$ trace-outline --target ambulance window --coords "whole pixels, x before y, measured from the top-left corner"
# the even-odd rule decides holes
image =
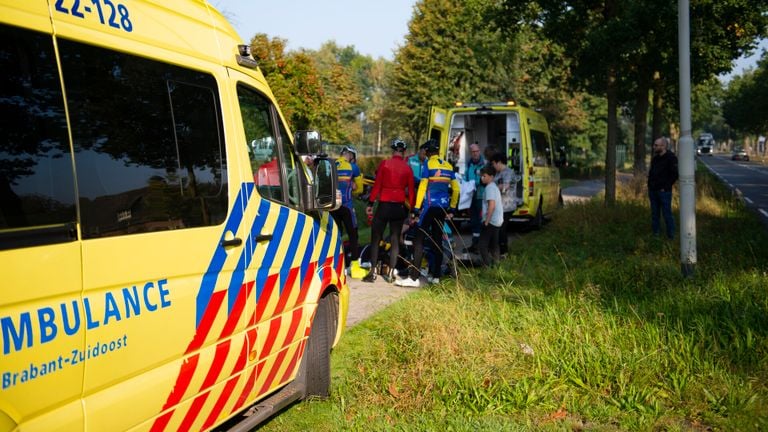
[[[76,218],[74,176],[61,88],[51,36],[0,24],[0,113],[0,249],[55,243],[75,240],[74,225]]]
[[[215,225],[224,222],[228,208],[226,180],[227,170],[223,144],[218,92],[215,79],[207,74],[135,56],[65,40],[58,40],[75,154],[82,231],[84,239]]]
[[[298,206],[300,203],[299,195],[300,187],[299,172],[297,169],[302,166],[299,162],[287,133],[282,123],[278,119],[279,130],[283,151],[283,155],[285,155],[285,168],[287,183],[287,191],[288,203],[294,206]]]
[[[434,128],[432,129],[431,129],[429,138],[432,139],[436,140],[438,142],[442,141],[441,140],[441,132],[439,129],[435,128]]]
[[[532,129],[530,135],[534,155],[533,162],[533,166],[550,166],[552,165],[550,144],[547,136],[544,132],[533,130]]]
[[[279,148],[276,136],[280,132],[274,125],[278,121],[276,112],[267,98],[254,90],[243,85],[237,85],[238,96],[250,162],[257,190],[262,197],[273,201],[286,202],[283,186],[283,179]],[[283,133],[281,142],[286,139]],[[286,175],[291,173],[286,171]]]

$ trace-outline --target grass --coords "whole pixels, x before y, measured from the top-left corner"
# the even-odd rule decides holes
[[[457,280],[422,289],[349,330],[333,353],[333,395],[327,400],[294,405],[262,427],[264,431],[304,430],[325,431],[433,431],[565,430],[744,431],[768,429],[768,237],[764,226],[722,187],[700,170],[697,174],[697,262],[695,279],[681,277],[679,243],[651,237],[646,197],[621,188],[617,207],[605,208],[599,200],[564,208],[542,232],[527,234],[510,244],[510,256],[497,268],[462,271]]]

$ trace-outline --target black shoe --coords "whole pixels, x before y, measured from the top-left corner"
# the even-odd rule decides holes
[[[394,283],[397,279],[395,270],[391,270],[382,275],[382,278],[388,283]]]
[[[370,271],[362,280],[364,282],[373,283],[376,279],[376,275],[374,271]]]

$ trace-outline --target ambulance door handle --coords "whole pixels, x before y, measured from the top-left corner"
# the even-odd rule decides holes
[[[255,240],[258,242],[268,241],[272,239],[273,235],[271,234],[261,234],[256,236]]]
[[[242,245],[243,242],[242,239],[236,237],[234,238],[220,241],[220,245],[223,247],[236,247]]]

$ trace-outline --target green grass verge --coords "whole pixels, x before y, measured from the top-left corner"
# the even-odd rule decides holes
[[[697,181],[697,262],[695,279],[681,277],[679,243],[651,237],[646,197],[622,189],[617,207],[608,209],[596,201],[564,208],[542,232],[527,234],[510,244],[510,255],[498,268],[464,271],[457,279],[421,290],[349,330],[333,353],[333,395],[327,400],[296,404],[269,422],[261,430],[365,431],[634,430],[694,431],[713,430],[735,431],[768,430],[768,237],[764,226],[705,173],[699,171]]]

